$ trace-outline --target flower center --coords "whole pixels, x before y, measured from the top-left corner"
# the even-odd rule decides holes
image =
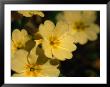
[[[18,43],[17,49],[18,48],[19,49],[23,47],[22,43]]]
[[[31,71],[35,71],[35,68],[31,67],[30,70]]]
[[[14,42],[13,40],[13,44],[12,44],[15,49],[19,49],[24,47],[22,43],[23,42]]]
[[[40,75],[41,69],[40,65],[35,64],[37,65],[29,64],[28,64],[25,66],[25,70],[23,74],[25,75],[23,76],[36,76]]]
[[[50,45],[54,47],[57,47],[60,43],[58,39],[59,38],[54,37],[50,37]]]
[[[84,23],[85,22],[79,21],[81,22],[76,22],[75,25],[75,29],[80,30],[78,31],[83,30],[86,28],[90,26]]]

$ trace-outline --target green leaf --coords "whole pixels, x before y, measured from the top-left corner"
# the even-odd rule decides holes
[[[34,42],[36,41],[30,40],[26,42],[25,47],[25,51],[26,49],[29,53],[31,50],[35,45],[36,43]]]

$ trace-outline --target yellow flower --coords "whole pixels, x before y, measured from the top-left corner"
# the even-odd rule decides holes
[[[25,44],[30,38],[26,30],[24,29],[23,29],[20,31],[19,29],[15,29],[12,33],[11,47],[11,51],[12,55],[13,57],[13,55],[16,51],[18,49],[25,47]]]
[[[46,56],[49,58],[55,58],[60,60],[71,59],[72,57],[72,51],[75,51],[76,49],[76,45],[74,44],[73,43],[72,37],[69,35],[68,34],[68,25],[65,23],[61,21],[59,21],[56,25],[56,27],[51,21],[47,20],[46,22],[45,20],[45,23],[40,25],[39,28],[39,32],[43,38],[42,43],[42,47]]]
[[[57,69],[58,65],[55,66],[50,64],[50,63],[48,60],[46,63],[42,64],[42,65],[37,62],[38,58],[39,56],[39,58],[43,58],[44,57],[42,53],[39,53],[42,55],[38,55],[37,56],[36,51],[40,52],[39,51],[40,47],[38,50],[37,44],[31,51],[29,54],[27,51],[26,51],[22,49],[16,51],[14,58],[12,58],[11,65],[11,69],[17,73],[12,76],[15,77],[48,77],[46,76],[51,77],[58,77],[60,72],[58,68]],[[37,50],[35,49],[37,48]]]
[[[93,41],[97,39],[97,35],[99,32],[99,27],[96,23],[95,25],[96,16],[96,12],[94,11],[66,11],[62,13],[61,13],[57,16],[57,20],[62,20],[68,23],[69,25],[69,29],[70,33],[73,37],[73,38],[76,43],[83,44],[87,43],[88,40]]]
[[[32,17],[33,15],[37,15],[43,17],[44,17],[44,13],[40,11],[30,10],[25,11],[27,10],[22,11],[24,10],[20,11],[17,12],[19,13],[26,17]]]

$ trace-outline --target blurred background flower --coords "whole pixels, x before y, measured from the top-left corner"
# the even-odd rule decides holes
[[[88,40],[93,41],[97,39],[97,35],[99,32],[99,24],[98,26],[95,22],[97,17],[96,14],[96,12],[94,11],[65,11],[63,12],[58,14],[57,18],[58,22],[60,20],[67,22],[65,23],[68,23],[69,27],[69,31],[73,38],[75,43],[77,43],[82,44],[82,45],[87,43]]]

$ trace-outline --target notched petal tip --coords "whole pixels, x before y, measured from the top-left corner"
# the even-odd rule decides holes
[[[52,21],[48,20],[47,19],[44,23],[44,25],[48,25],[52,27],[55,27],[54,23]]]

